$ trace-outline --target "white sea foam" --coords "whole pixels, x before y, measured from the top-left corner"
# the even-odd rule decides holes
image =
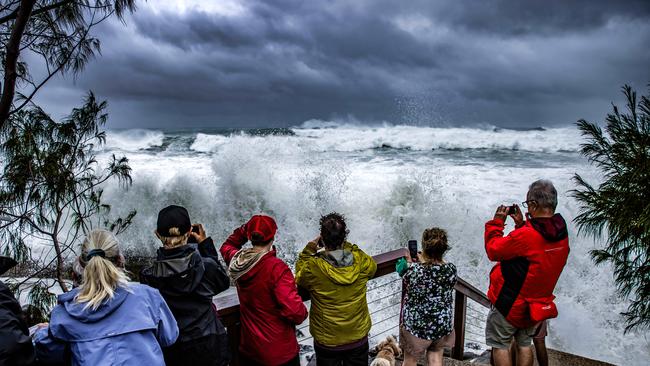
[[[202,133],[198,133],[195,138],[194,142],[191,144],[190,149],[195,151],[202,152],[210,152],[215,151],[219,147],[223,145],[228,142],[228,137],[221,135],[213,135]]]
[[[516,150],[538,152],[576,151],[578,147],[575,142],[579,139],[579,132],[574,128],[557,128],[545,130],[518,131],[494,128],[487,129],[469,128],[444,128],[388,125],[372,127],[346,124],[342,125],[332,124],[324,124],[328,128],[316,127],[313,123],[304,125],[293,130],[297,136],[314,140],[311,145],[322,151],[355,151],[379,148],[392,148],[418,150],[422,151],[440,149],[477,149]]]
[[[545,130],[518,131],[493,128],[484,129],[474,128],[441,128],[385,125],[373,127],[349,124],[323,123],[306,123],[299,128],[292,128],[294,136],[280,135],[266,135],[265,139],[280,144],[298,145],[310,151],[325,152],[351,152],[385,148],[402,149],[417,151],[479,149],[536,152],[575,152],[578,148],[579,132],[574,128],[557,128]],[[212,152],[229,143],[229,139],[247,136],[237,133],[229,136],[198,133],[190,149],[201,152]],[[248,136],[253,139],[259,136]]]
[[[333,124],[325,128],[315,123],[294,128],[295,136],[251,136],[237,133],[229,136],[197,134],[190,151],[172,156],[159,152],[142,151],[128,154],[133,168],[133,187],[126,193],[116,185],[106,187],[105,196],[116,214],[126,214],[131,208],[139,210],[134,225],[120,239],[132,249],[151,254],[158,244],[152,234],[158,210],[171,203],[187,206],[194,222],[203,222],[218,245],[234,229],[255,213],[264,212],[274,216],[279,226],[277,241],[280,256],[292,266],[302,245],[317,235],[318,217],[333,210],[346,214],[350,231],[350,239],[372,254],[402,247],[407,239],[419,239],[424,228],[437,225],[448,230],[452,247],[447,259],[457,264],[460,275],[483,290],[487,289],[489,272],[492,265],[485,255],[483,245],[483,223],[489,219],[499,204],[523,201],[529,183],[540,178],[552,179],[560,193],[559,210],[570,225],[571,254],[556,291],[560,318],[552,322],[548,343],[554,348],[620,364],[643,365],[650,356],[650,344],[644,332],[623,335],[624,321],[620,314],[629,303],[616,294],[611,268],[594,266],[587,252],[599,244],[579,236],[571,221],[578,213],[579,205],[566,193],[574,187],[570,177],[577,171],[593,183],[600,179],[598,172],[575,154],[554,154],[558,151],[576,151],[581,140],[577,131],[571,128],[521,132],[455,128],[451,129],[392,126],[366,127],[358,125]],[[481,158],[454,159],[454,150],[451,156],[425,152],[442,146],[461,149],[478,149]],[[392,146],[422,151],[414,155],[410,151],[375,149],[388,143]],[[545,151],[562,158],[555,164],[543,164],[550,157]],[[516,161],[513,147],[530,153]],[[491,152],[479,149],[501,150],[496,159]]]
[[[127,151],[135,151],[147,149],[153,147],[157,147],[162,146],[164,138],[164,133],[160,131],[141,129],[131,129],[129,130],[122,130],[118,131],[114,130],[107,131],[106,144],[106,148],[111,149],[115,149]]]

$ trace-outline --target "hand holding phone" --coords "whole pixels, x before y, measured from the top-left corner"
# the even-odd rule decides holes
[[[416,262],[418,261],[418,249],[417,240],[409,240],[408,243],[408,248],[411,261]]]
[[[517,204],[513,204],[512,206],[509,206],[508,210],[508,214],[513,220],[515,224],[515,227],[519,228],[520,227],[524,224],[524,217],[522,212],[520,208]]]
[[[188,243],[199,243],[203,242],[206,238],[206,234],[202,224],[193,224],[191,228],[190,235],[188,241]]]

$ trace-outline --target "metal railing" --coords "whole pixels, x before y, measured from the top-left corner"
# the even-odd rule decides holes
[[[368,305],[371,310],[372,326],[369,336],[370,343],[377,341],[380,337],[398,333],[402,294],[402,281],[395,271],[395,267],[397,260],[405,255],[404,249],[399,249],[377,255],[373,257],[378,266],[373,280],[368,284],[367,297]],[[465,348],[478,349],[485,348],[483,331],[490,302],[484,294],[460,277],[455,287],[454,326],[456,337],[454,347],[451,354],[452,358],[460,360],[464,358]],[[238,351],[241,330],[238,295],[234,293],[227,296],[219,297],[214,299],[220,318],[227,329],[232,357],[231,365],[239,366]],[[298,342],[302,345],[309,345],[313,343],[313,339],[309,331],[309,319],[296,327],[298,338]],[[304,300],[309,302],[309,294],[303,291],[299,291]]]

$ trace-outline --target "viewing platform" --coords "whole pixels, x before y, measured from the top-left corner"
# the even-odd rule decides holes
[[[459,366],[464,365],[490,365],[488,347],[485,343],[484,332],[487,314],[491,305],[485,294],[461,278],[458,278],[454,296],[454,314],[455,346],[445,360],[445,365]],[[368,337],[371,349],[390,334],[397,338],[402,294],[402,281],[395,271],[396,260],[404,256],[404,249],[399,249],[377,255],[373,257],[377,264],[377,270],[373,279],[368,283],[367,298],[373,324]],[[237,294],[233,292],[223,296],[215,297],[214,302],[217,307],[220,318],[227,329],[232,356],[231,366],[240,366],[237,352],[240,336],[240,323],[239,302]],[[549,349],[549,366],[606,366],[611,364]],[[296,328],[302,355],[312,352],[313,339],[309,332],[309,318]],[[303,301],[309,303],[309,294],[300,290]],[[308,365],[315,365],[315,359],[311,359]],[[396,364],[401,365],[399,358]]]

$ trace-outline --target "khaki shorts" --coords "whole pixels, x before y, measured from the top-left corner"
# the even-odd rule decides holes
[[[532,338],[538,329],[539,325],[537,324],[529,328],[519,329],[511,325],[496,308],[492,307],[488,315],[486,325],[486,343],[489,347],[498,348],[509,348],[513,337],[516,343],[520,347],[528,347],[532,345]]]
[[[403,351],[404,352],[414,356],[418,357],[424,354],[428,351],[434,352],[439,351],[445,348],[450,348],[454,346],[455,342],[455,333],[453,329],[451,333],[438,339],[439,340],[432,341],[418,338],[409,332],[402,326],[400,326],[400,345]]]
[[[544,339],[547,335],[547,326],[548,320],[544,320],[546,321],[541,322],[539,326],[536,328],[536,332],[533,336],[534,339]]]

